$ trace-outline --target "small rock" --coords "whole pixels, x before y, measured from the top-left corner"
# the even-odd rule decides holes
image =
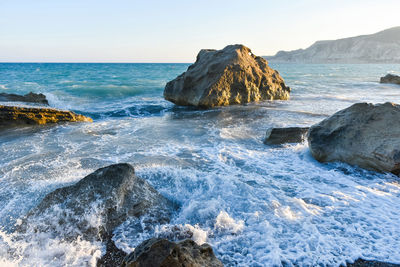
[[[309,129],[309,127],[289,127],[287,128],[269,128],[266,132],[266,136],[264,142],[264,144],[270,145],[274,145],[288,143],[299,143],[303,142],[306,138],[307,133]]]
[[[86,122],[92,122],[91,118],[75,113],[71,111],[65,111],[51,108],[29,107],[6,106],[0,105],[0,128],[22,125],[41,125],[49,123],[70,122],[77,122],[81,121]]]
[[[399,84],[400,86],[400,76],[391,74],[387,74],[386,76],[380,78],[380,83],[384,83]]]
[[[187,239],[178,243],[172,242],[165,239],[153,238],[145,241],[138,246],[132,253],[127,256],[121,266],[124,267],[184,267],[182,266],[191,267],[202,267],[206,266],[211,267],[219,267],[223,266],[222,262],[217,259],[214,254],[212,249],[208,244],[198,245],[193,241],[189,239]]]
[[[167,83],[164,92],[164,98],[178,105],[193,106],[204,108],[209,108],[217,106],[225,106],[235,104],[242,104],[257,101],[282,99],[280,100],[285,100],[289,99],[290,88],[286,86],[283,79],[278,72],[269,67],[267,61],[261,57],[253,55],[250,49],[242,45],[230,45],[221,50],[204,49],[200,51],[194,64],[190,66],[187,71],[180,75],[175,79]]]
[[[49,105],[48,100],[47,100],[45,95],[40,93],[38,94],[31,92],[23,96],[21,95],[14,94],[0,93],[0,101],[14,101],[19,102],[36,103],[40,104]]]
[[[371,261],[362,259],[358,259],[353,263],[349,263],[345,266],[348,267],[400,267],[400,264],[394,264],[385,262],[375,261]]]
[[[384,172],[391,172],[398,175],[400,171],[400,106],[392,103],[379,104],[375,105],[366,103],[358,103],[336,113],[330,117],[311,127],[308,133],[308,140],[309,148],[314,158],[321,162],[340,161],[353,165],[368,169]]]

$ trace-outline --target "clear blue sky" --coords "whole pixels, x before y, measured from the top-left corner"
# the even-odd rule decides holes
[[[334,39],[372,33],[388,28],[400,25],[400,0],[258,0],[234,0],[190,1],[166,0],[162,1],[108,0],[0,0],[0,61],[5,62],[142,62],[193,62],[198,51],[203,48],[222,48],[228,44],[241,43],[250,47],[256,55],[273,55],[279,50],[290,50],[307,47],[317,40]]]

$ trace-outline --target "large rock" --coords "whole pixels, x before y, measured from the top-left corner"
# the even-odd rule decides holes
[[[198,245],[193,241],[189,239],[187,239],[178,243],[172,242],[165,239],[153,238],[142,242],[132,253],[127,256],[121,266],[124,267],[184,267],[182,266],[191,267],[221,267],[224,265],[215,256],[212,249],[208,244]]]
[[[45,95],[40,93],[38,94],[31,92],[30,93],[23,95],[12,94],[4,93],[0,93],[0,101],[13,101],[20,102],[35,103],[47,105],[49,104],[47,99]]]
[[[380,78],[380,83],[384,83],[399,84],[400,86],[400,76],[391,74],[387,74],[386,76]]]
[[[11,106],[6,106],[0,105],[0,128],[4,127],[20,125],[40,125],[49,123],[68,122],[76,122],[81,121],[88,122],[92,122],[91,118],[69,111],[65,111],[51,108],[27,107]]]
[[[288,127],[286,128],[269,128],[266,132],[266,136],[264,140],[264,144],[271,145],[275,145],[287,143],[300,143],[304,141],[306,137],[309,127]]]
[[[311,153],[318,161],[341,161],[364,168],[385,172],[391,172],[397,174],[400,172],[400,106],[392,103],[376,104],[358,103],[336,113],[330,117],[311,127],[308,133],[308,142]]]
[[[73,185],[57,189],[44,197],[40,204],[30,211],[25,222],[25,227],[30,224],[30,220],[34,220],[35,230],[46,232],[51,231],[66,238],[75,238],[78,234],[87,240],[109,240],[114,229],[129,217],[141,217],[144,223],[149,225],[169,222],[170,217],[176,206],[160,194],[148,183],[135,175],[134,168],[128,164],[115,164],[98,170]]]
[[[180,75],[175,79],[167,83],[164,92],[164,98],[178,105],[195,106],[205,108],[247,103],[255,101],[270,100],[280,99],[285,100],[289,99],[290,88],[286,86],[283,79],[278,72],[269,67],[266,60],[251,53],[250,49],[242,45],[230,45],[221,50],[204,49],[200,51],[194,64],[190,66],[187,71]]]

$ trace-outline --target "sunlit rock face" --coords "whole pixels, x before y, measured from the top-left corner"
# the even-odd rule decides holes
[[[400,173],[400,106],[392,103],[379,104],[375,105],[366,103],[357,103],[348,108],[340,111],[328,118],[310,128],[308,135],[308,142],[311,153],[318,161],[341,161],[364,168],[385,172],[391,172],[396,174]]]
[[[81,121],[88,122],[92,122],[91,118],[75,113],[71,111],[66,111],[50,108],[31,107],[9,106],[4,106],[0,105],[0,128],[12,126],[23,125],[41,125],[50,123],[69,122],[77,122]]]
[[[189,66],[188,70],[173,80],[167,83],[164,92],[164,98],[178,105],[195,106],[205,108],[209,108],[217,106],[224,106],[236,104],[242,104],[256,101],[280,99],[285,100],[289,99],[290,88],[286,86],[283,79],[278,72],[269,67],[267,61],[261,57],[253,55],[250,49],[243,45],[230,45],[221,50],[204,49],[200,51],[194,64]]]

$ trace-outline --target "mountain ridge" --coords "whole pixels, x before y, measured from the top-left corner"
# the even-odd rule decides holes
[[[307,48],[288,51],[279,51],[273,56],[263,56],[271,62],[284,63],[400,63],[400,26],[396,26],[370,35],[362,35],[334,40],[323,40],[317,41]]]

